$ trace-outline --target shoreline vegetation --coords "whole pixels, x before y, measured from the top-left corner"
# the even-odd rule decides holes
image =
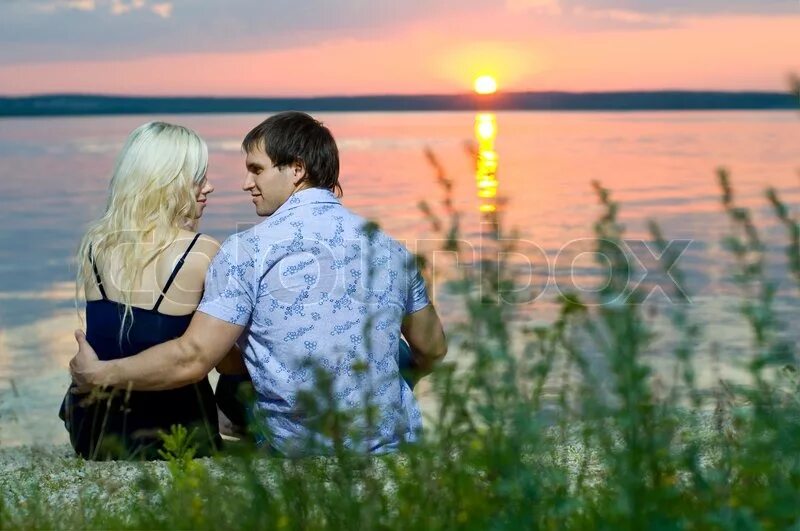
[[[488,110],[495,111],[525,110],[532,111],[667,111],[716,110],[796,110],[798,106],[798,95],[778,92],[753,91],[741,92],[664,90],[659,91],[580,92],[521,92],[476,96],[472,94],[432,95],[386,95],[291,98],[225,97],[144,97],[80,94],[53,94],[13,97],[0,96],[0,117],[71,116],[156,114],[194,114],[276,112],[287,110],[302,110],[308,112],[335,112],[472,111]]]

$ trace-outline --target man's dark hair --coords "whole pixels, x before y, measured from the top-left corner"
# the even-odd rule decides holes
[[[306,174],[303,180],[313,187],[323,188],[341,195],[342,191],[339,181],[339,160],[338,149],[334,139],[328,128],[305,112],[288,111],[273,115],[251,130],[245,137],[242,143],[243,149],[249,153],[261,148],[278,168],[294,163],[300,163],[304,166]]]

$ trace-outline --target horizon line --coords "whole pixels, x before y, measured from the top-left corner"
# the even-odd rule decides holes
[[[202,114],[276,112],[295,110],[310,112],[357,112],[518,111],[681,111],[706,110],[800,110],[797,95],[790,92],[738,91],[696,91],[664,90],[654,91],[565,92],[556,91],[504,92],[487,95],[479,95],[472,93],[429,95],[380,95],[296,97],[156,96],[133,96],[78,94],[54,94],[18,97],[0,97],[0,117],[159,114]]]

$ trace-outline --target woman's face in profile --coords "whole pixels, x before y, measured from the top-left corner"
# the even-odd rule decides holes
[[[195,196],[197,204],[197,218],[201,217],[207,202],[207,196],[213,192],[214,188],[208,179],[206,174],[200,183],[195,185]]]

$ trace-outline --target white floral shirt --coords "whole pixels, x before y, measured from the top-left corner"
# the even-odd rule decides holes
[[[229,236],[213,261],[207,274],[204,297],[197,310],[219,319],[246,327],[240,345],[257,393],[256,412],[266,422],[272,448],[283,454],[325,453],[332,450],[336,432],[345,446],[372,452],[386,452],[396,448],[401,441],[415,441],[422,429],[421,415],[412,392],[399,373],[398,357],[402,318],[429,305],[424,282],[410,253],[400,244],[341,205],[333,193],[316,187],[297,192],[272,215],[251,229]],[[321,413],[335,408],[348,419],[344,424],[333,422]]]

